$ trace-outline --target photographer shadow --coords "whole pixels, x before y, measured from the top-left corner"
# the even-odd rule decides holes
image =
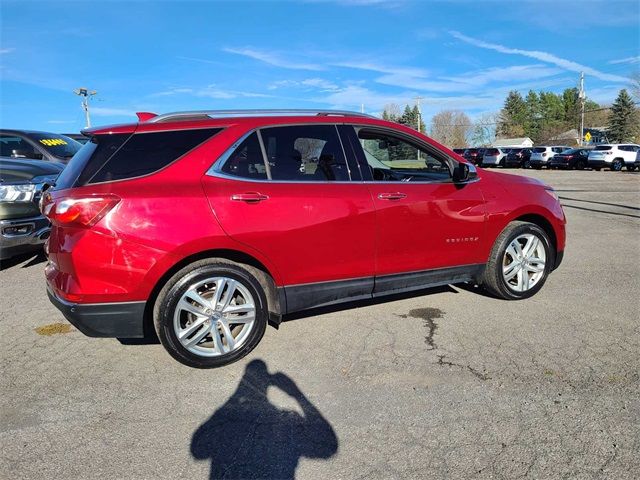
[[[328,459],[338,451],[338,440],[332,427],[317,409],[299,389],[293,380],[283,373],[270,374],[262,360],[254,360],[247,365],[244,375],[232,397],[195,431],[191,443],[191,454],[197,460],[211,460],[210,479],[250,479],[258,478],[271,479],[293,479],[300,458]],[[268,387],[276,387],[296,401],[303,413],[276,407],[267,398]]]

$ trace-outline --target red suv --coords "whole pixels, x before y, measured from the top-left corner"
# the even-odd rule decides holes
[[[142,337],[154,329],[167,351],[181,363],[200,368],[218,367],[243,357],[259,343],[268,322],[278,325],[284,314],[325,305],[462,282],[476,282],[501,299],[523,299],[535,294],[562,259],[565,243],[565,216],[553,189],[531,178],[477,170],[445,147],[408,127],[356,113],[328,111],[211,111],[157,115],[140,113],[138,123],[87,130],[90,141],[78,152],[43,199],[41,207],[53,225],[48,245],[49,262],[46,268],[49,297],[71,323],[87,335],[99,337]]]

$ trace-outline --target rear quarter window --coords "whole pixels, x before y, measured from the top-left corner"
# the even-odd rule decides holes
[[[220,128],[208,129],[184,130],[130,134],[96,135],[80,149],[70,162],[56,182],[56,189],[60,189],[138,177],[153,173],[167,166],[222,130]]]

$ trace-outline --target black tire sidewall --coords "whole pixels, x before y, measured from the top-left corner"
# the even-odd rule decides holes
[[[224,263],[214,264],[198,267],[175,280],[159,300],[159,309],[156,320],[156,330],[161,343],[172,357],[185,365],[196,368],[213,368],[223,366],[236,361],[243,357],[256,347],[264,334],[268,320],[268,312],[266,296],[258,280],[245,270],[238,266]],[[178,340],[173,327],[174,312],[181,297],[192,284],[216,276],[224,276],[239,281],[247,289],[253,297],[256,305],[256,317],[254,326],[243,346],[232,352],[220,356],[210,357],[200,356],[188,351]]]
[[[541,228],[534,224],[530,223],[520,223],[522,224],[508,227],[510,230],[497,247],[497,260],[493,266],[497,270],[493,273],[497,281],[498,294],[505,299],[523,299],[528,298],[534,295],[542,288],[553,268],[555,261],[555,257],[554,250],[551,244],[548,236]],[[509,287],[504,279],[502,269],[502,262],[505,252],[509,245],[514,239],[523,234],[535,234],[543,243],[546,255],[545,270],[543,277],[534,287],[524,292],[516,292]]]

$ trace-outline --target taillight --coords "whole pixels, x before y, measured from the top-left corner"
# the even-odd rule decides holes
[[[71,197],[63,197],[53,200],[50,194],[46,194],[42,204],[42,213],[54,224],[60,226],[70,226],[89,227],[95,224],[120,202],[120,198],[111,194],[107,194],[99,196],[73,198]]]

